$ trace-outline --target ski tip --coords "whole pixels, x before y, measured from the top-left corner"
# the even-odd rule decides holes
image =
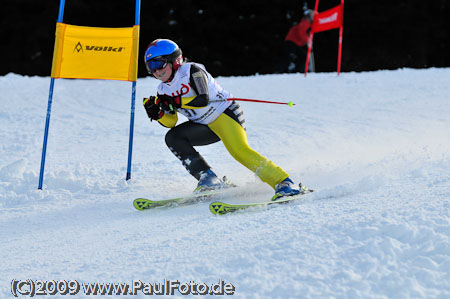
[[[252,206],[252,205],[243,204],[239,205],[229,204],[221,202],[211,202],[209,206],[210,211],[215,215],[224,215],[228,213],[237,212],[235,211],[246,209]]]
[[[224,205],[226,205],[225,203],[219,202],[211,202],[209,206],[209,210],[215,215],[223,215],[224,213]]]
[[[143,198],[136,198],[133,202],[133,206],[138,210],[143,211],[151,208],[154,206],[154,202],[150,200]]]
[[[138,198],[133,201],[133,206],[138,210],[145,210],[146,203],[145,199]]]
[[[226,203],[220,202],[211,202],[209,206],[210,211],[215,215],[225,215],[225,214],[237,211],[237,210],[245,208],[242,204],[242,206],[232,205]]]

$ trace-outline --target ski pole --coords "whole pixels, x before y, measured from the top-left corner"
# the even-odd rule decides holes
[[[261,103],[278,104],[287,105],[291,107],[294,105],[295,105],[292,101],[286,102],[271,101],[259,100],[252,99],[234,98],[227,98],[229,99],[221,100],[213,100],[209,101],[212,102],[231,101],[241,101],[252,102]]]

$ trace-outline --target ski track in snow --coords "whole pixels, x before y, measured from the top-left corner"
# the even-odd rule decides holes
[[[258,208],[223,216],[213,216],[208,209],[208,202],[168,209],[164,208],[141,212],[134,210],[131,202],[137,197],[164,199],[190,193],[197,185],[164,144],[165,128],[148,120],[140,100],[156,91],[157,81],[151,78],[139,79],[137,84],[132,179],[125,182],[127,158],[131,83],[89,80],[57,80],[55,86],[43,190],[37,190],[48,94],[49,78],[20,76],[12,74],[0,77],[0,239],[0,297],[11,297],[11,279],[74,280],[81,282],[142,282],[161,283],[165,279],[212,284],[221,279],[234,285],[236,298],[450,298],[450,68],[420,70],[407,69],[358,73],[325,73],[309,74],[306,79],[300,74],[219,77],[218,81],[236,97],[270,100],[294,100],[295,107],[241,102],[245,114],[250,146],[285,169],[296,182],[301,181],[317,191],[304,199],[281,206]],[[197,148],[219,175],[225,175],[240,186],[224,202],[267,201],[274,192],[229,155],[221,143]],[[140,294],[131,298],[146,297]]]

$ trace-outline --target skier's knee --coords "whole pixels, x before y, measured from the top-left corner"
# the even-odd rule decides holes
[[[169,148],[173,147],[176,143],[178,138],[179,138],[177,133],[175,132],[177,131],[172,129],[168,131],[165,136],[165,142],[166,144]]]

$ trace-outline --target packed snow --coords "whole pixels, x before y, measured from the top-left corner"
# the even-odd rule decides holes
[[[56,79],[51,116],[43,190],[37,190],[50,78],[10,74],[0,77],[0,297],[12,297],[12,289],[20,281],[76,281],[80,283],[137,283],[162,284],[166,281],[210,286],[221,281],[234,287],[234,298],[450,298],[450,68],[405,69],[357,73],[312,73],[306,78],[301,74],[261,75],[246,77],[218,77],[218,81],[236,97],[275,101],[294,101],[294,106],[240,102],[245,114],[249,144],[256,150],[286,170],[295,182],[301,182],[316,191],[310,195],[289,204],[218,216],[212,215],[208,208],[209,202],[143,211],[134,210],[132,203],[136,197],[145,197],[156,200],[189,194],[196,186],[196,182],[166,147],[163,139],[167,129],[148,119],[141,104],[142,98],[154,94],[158,81],[151,78],[138,79],[137,86],[134,143],[131,180],[125,181],[127,161],[131,98],[131,82]],[[198,148],[219,176],[225,175],[239,186],[232,195],[219,200],[232,203],[269,201],[274,191],[231,157],[221,143]],[[82,286],[75,297],[88,297]],[[27,297],[28,285],[22,285],[22,297]],[[139,291],[130,298],[147,297]],[[186,297],[175,291],[175,297]]]

